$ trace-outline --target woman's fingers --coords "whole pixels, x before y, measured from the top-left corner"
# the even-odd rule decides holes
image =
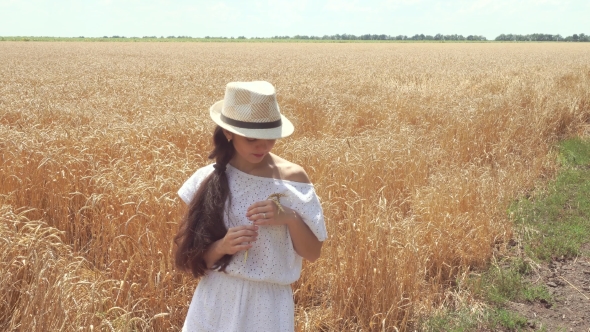
[[[252,246],[252,244],[245,244],[243,245],[239,245],[234,247],[236,250],[236,252],[247,250],[249,250]]]
[[[253,224],[257,226],[270,225],[282,225],[286,223],[283,212],[279,212],[278,208],[275,203],[271,200],[266,200],[264,201],[260,201],[253,204],[249,207],[246,216]]]
[[[253,235],[245,235],[233,238],[231,241],[232,245],[238,245],[245,242],[255,242],[257,239],[257,234]]]
[[[243,228],[236,229],[232,229],[228,230],[228,235],[230,239],[231,239],[233,243],[239,243],[238,241],[242,242],[247,241],[252,241],[252,238],[256,238],[258,234],[256,225],[249,225],[247,226],[243,226]]]
[[[252,231],[257,232],[258,228],[257,226],[253,225],[244,225],[240,226],[234,227],[228,229],[228,234],[234,234],[240,232],[248,231]]]
[[[248,217],[249,220],[254,222],[259,221],[267,220],[271,220],[275,217],[275,213],[271,211],[272,212],[266,212],[254,214]]]
[[[245,242],[240,244],[234,245],[233,244],[227,252],[227,253],[231,255],[235,254],[240,251],[248,250],[248,249],[252,248],[253,245],[250,243]]]
[[[255,236],[258,234],[257,230],[245,229],[241,229],[243,230],[239,230],[231,232],[230,231],[230,236],[233,238],[244,236]],[[256,227],[255,224],[254,227]]]
[[[254,222],[255,225],[259,222],[266,220],[272,220],[275,218],[276,214],[275,210],[273,205],[264,205],[252,208],[247,212],[246,216],[249,220]]]
[[[275,207],[273,202],[269,200],[264,200],[266,201],[260,201],[253,204],[248,208],[246,215],[246,217],[250,218],[256,215],[258,215],[266,213],[274,213],[274,209]]]
[[[234,254],[239,251],[247,250],[253,246],[249,242],[255,242],[257,238],[258,234],[258,226],[254,225],[245,225],[229,228],[227,233],[224,239],[224,251],[230,254]]]
[[[257,219],[259,220],[254,220],[253,223],[258,226],[271,225],[272,220],[270,219]]]
[[[253,213],[257,213],[256,212],[252,212],[252,210],[265,206],[266,206],[266,201],[260,201],[253,203],[247,210],[247,214]]]

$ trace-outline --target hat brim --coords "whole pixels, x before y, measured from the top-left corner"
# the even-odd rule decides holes
[[[231,132],[248,138],[265,139],[277,139],[286,137],[292,134],[294,130],[294,126],[285,116],[281,114],[281,125],[280,127],[265,129],[250,129],[233,126],[224,122],[221,118],[221,112],[223,108],[224,101],[220,100],[211,106],[210,111],[210,115],[213,121],[221,127]]]

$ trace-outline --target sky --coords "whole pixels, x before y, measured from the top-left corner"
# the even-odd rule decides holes
[[[445,34],[480,35],[493,39],[502,33],[526,34],[537,33],[560,34],[564,37],[578,33],[590,34],[590,0],[453,0],[445,1],[423,0],[226,0],[222,1],[180,0],[0,0],[0,36],[10,36],[99,37],[116,35],[130,37],[157,36],[189,36],[260,37],[306,35],[318,36],[340,34],[376,34],[412,36],[416,34],[434,35],[438,33]]]

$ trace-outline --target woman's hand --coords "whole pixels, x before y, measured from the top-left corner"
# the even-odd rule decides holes
[[[301,256],[312,262],[316,260],[320,255],[322,244],[313,233],[296,211],[282,205],[284,211],[280,211],[272,199],[253,203],[248,209],[246,215],[256,226],[271,225],[287,225],[295,251]]]
[[[254,225],[243,225],[245,226],[240,226],[229,228],[227,233],[224,238],[221,239],[218,244],[217,250],[224,254],[233,255],[240,251],[247,250],[252,247],[251,242],[255,242],[257,238],[258,234],[258,226]]]
[[[246,225],[244,226],[240,226],[229,228],[224,238],[216,241],[209,248],[204,255],[204,259],[206,264],[209,269],[220,259],[225,255],[233,255],[240,251],[249,250],[252,246],[251,242],[256,242],[258,234],[258,226],[254,225]]]
[[[293,220],[298,218],[298,217],[295,211],[287,207],[282,206],[284,211],[280,211],[274,201],[269,199],[269,200],[260,201],[253,204],[247,209],[246,217],[256,225],[288,225]]]

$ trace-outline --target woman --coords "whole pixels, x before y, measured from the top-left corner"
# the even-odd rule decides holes
[[[276,139],[288,136],[293,132],[293,124],[280,113],[274,88],[269,82],[252,82],[232,82],[227,85],[224,100],[219,101],[210,108],[211,119],[218,125],[213,134],[214,148],[209,157],[216,163],[197,170],[182,186],[177,194],[190,206],[176,237],[176,264],[179,269],[192,272],[195,277],[202,277],[193,296],[182,331],[294,331],[294,307],[290,285],[300,277],[302,257],[314,262],[320,255],[322,243],[327,237],[321,205],[303,168],[271,153]]]

